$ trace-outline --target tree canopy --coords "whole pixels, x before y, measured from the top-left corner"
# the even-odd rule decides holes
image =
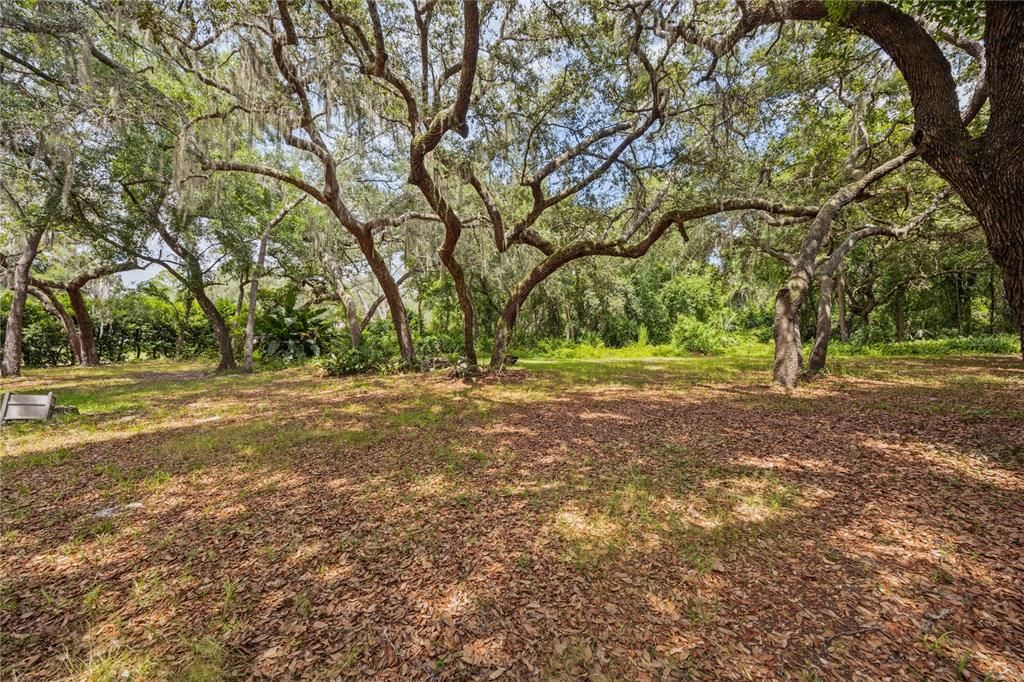
[[[16,0],[0,11],[3,163],[0,234],[6,282],[4,373],[16,373],[23,361],[98,363],[101,359],[217,351],[220,369],[234,369],[237,358],[322,355],[345,370],[396,363],[418,368],[446,355],[474,374],[481,349],[498,370],[519,350],[563,344],[670,344],[681,352],[712,352],[730,343],[774,341],[776,382],[788,385],[824,369],[834,326],[842,342],[901,341],[913,336],[1024,333],[1024,55],[1024,7],[1016,3],[828,2],[476,2],[316,0],[50,3]]]

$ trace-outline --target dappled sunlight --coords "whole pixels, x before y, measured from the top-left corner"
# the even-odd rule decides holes
[[[551,532],[567,543],[574,559],[582,561],[600,561],[615,553],[626,549],[631,539],[624,535],[622,526],[603,514],[583,511],[571,505],[555,514],[550,528]],[[541,535],[546,531],[542,527]]]
[[[427,476],[410,484],[409,489],[410,493],[419,498],[447,498],[452,496],[458,488],[456,484],[448,477],[443,474],[439,473]]]
[[[474,609],[474,594],[463,585],[455,585],[444,594],[434,605],[441,618],[455,619],[465,615]]]
[[[568,674],[603,660],[628,678],[639,646],[656,670],[754,670],[765,661],[789,673],[828,653],[883,646],[926,671],[949,670],[959,656],[970,655],[975,669],[1024,671],[1023,658],[1002,645],[1023,616],[1012,540],[1024,508],[1024,476],[1011,454],[1021,436],[1006,427],[1024,404],[1019,381],[999,390],[999,407],[952,374],[935,379],[933,362],[908,369],[909,381],[834,376],[787,395],[753,383],[703,383],[696,375],[707,363],[683,359],[650,366],[606,363],[589,388],[572,381],[577,364],[516,372],[508,382],[465,383],[432,376],[312,381],[301,369],[211,381],[166,363],[150,372],[134,366],[126,383],[87,373],[61,381],[97,408],[58,422],[4,431],[3,473],[4,571],[10,578],[0,594],[0,625],[23,638],[4,641],[5,656],[14,672],[47,663],[54,677],[103,667],[157,670],[157,678],[208,659],[246,674],[278,675],[313,641],[331,633],[332,668],[372,675],[390,657],[416,656],[460,669],[494,671],[527,663],[540,674]],[[881,414],[878,403],[906,398],[908,409]]]

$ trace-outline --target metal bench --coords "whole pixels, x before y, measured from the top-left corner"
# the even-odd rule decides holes
[[[53,392],[43,395],[20,395],[5,391],[0,406],[0,425],[10,421],[37,420],[47,420],[53,415],[55,402]]]

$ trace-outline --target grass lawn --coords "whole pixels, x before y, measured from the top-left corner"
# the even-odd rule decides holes
[[[82,415],[3,429],[0,624],[2,679],[537,679],[1024,679],[1024,372],[1017,358],[841,358],[837,374],[786,394],[768,387],[767,357],[523,360],[515,371],[469,384],[441,374],[328,379],[308,368],[212,377],[206,364],[155,362],[85,369],[36,370],[4,384],[4,391],[53,391]]]

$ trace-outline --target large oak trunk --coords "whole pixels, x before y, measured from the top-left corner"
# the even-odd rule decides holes
[[[216,306],[202,289],[192,290],[197,303],[207,318],[210,324],[218,344],[219,352],[219,362],[217,371],[236,370],[236,365],[229,330],[225,321]]]
[[[91,317],[85,300],[79,288],[69,288],[67,292],[77,325],[81,348],[81,358],[80,362],[82,366],[96,366],[100,365]]]
[[[1014,316],[1021,345],[1022,360],[1024,357],[1024,195],[1019,195],[1012,200],[1014,205],[1006,205],[994,208],[989,219],[981,222],[987,236],[988,248],[993,260],[1001,270],[1004,287],[1004,294]]]
[[[0,362],[0,376],[20,376],[22,351],[24,315],[30,277],[30,270],[37,253],[40,240],[45,230],[45,226],[41,226],[29,234],[25,249],[19,257],[15,265],[11,286],[13,295],[6,325],[2,362]]]
[[[775,347],[773,374],[773,382],[788,388],[794,387],[797,383],[803,362],[801,337],[799,325],[799,309],[803,296],[802,292],[794,291],[792,284],[779,289],[776,297],[773,328]]]

